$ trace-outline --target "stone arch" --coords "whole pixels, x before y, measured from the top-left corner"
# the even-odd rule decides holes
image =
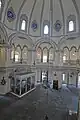
[[[9,40],[10,46],[12,44],[12,40],[17,37],[24,39],[26,39],[29,43],[32,48],[33,46],[33,42],[31,38],[26,34],[18,32],[16,33],[14,33],[9,36]]]
[[[49,50],[49,61],[53,61],[55,58],[55,52],[53,47],[50,47]]]
[[[0,42],[4,43],[3,42],[5,43],[8,44],[8,37],[7,32],[3,24],[0,22],[0,38],[1,36],[0,41]],[[3,40],[4,40],[5,41],[3,41]]]
[[[65,62],[65,60],[69,60],[70,54],[69,49],[66,45],[63,49],[63,62]]]
[[[19,23],[20,21],[19,25],[19,30],[22,31],[27,32],[27,30],[28,18],[26,15],[27,14],[22,14],[20,18],[20,19]],[[21,30],[21,26],[24,19],[25,23],[25,30]]]
[[[28,56],[28,48],[25,44],[22,49],[22,60],[23,62],[27,62]]]
[[[75,32],[76,30],[76,16],[74,15],[70,15],[69,17],[68,15],[67,22],[67,32]],[[73,23],[73,25],[74,27],[72,31],[69,31],[69,27],[70,23],[69,25],[70,21],[74,22]]]
[[[38,62],[41,62],[41,60],[43,57],[43,52],[41,47],[39,46],[36,50],[36,58]]]
[[[20,62],[21,60],[21,53],[22,49],[21,51],[21,46],[18,44],[15,49],[15,62]]]
[[[70,60],[77,60],[77,50],[76,46],[72,46],[70,50]]]
[[[55,48],[55,50],[58,50],[58,46],[53,40],[49,38],[50,39],[46,38],[40,38],[42,39],[38,39],[35,43],[34,48],[38,47],[41,43],[45,42],[52,45],[53,48]]]

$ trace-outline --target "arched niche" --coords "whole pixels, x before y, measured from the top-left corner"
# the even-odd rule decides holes
[[[12,53],[10,55],[10,59],[13,60],[15,56],[14,57],[15,53],[15,45],[13,43],[12,45],[10,53]]]
[[[75,32],[76,30],[76,16],[74,15],[70,15],[69,17],[68,15],[67,22],[67,32]]]
[[[49,62],[52,62],[54,60],[54,56],[55,52],[54,54],[54,48],[51,47],[49,50]]]
[[[73,61],[77,60],[77,49],[74,45],[72,48],[71,46],[70,55],[70,60],[75,60]]]
[[[69,48],[68,47],[64,47],[63,50],[63,62],[66,62],[64,61],[69,60]]]
[[[67,74],[68,73],[64,72],[62,74],[62,82],[63,84],[67,84]]]
[[[15,62],[20,62],[21,58],[21,49],[20,45],[18,45],[15,50]]]
[[[26,14],[22,14],[20,18],[19,30],[22,31],[27,32],[27,28],[28,16],[27,18]]]
[[[36,54],[37,62],[41,62],[42,52],[42,50],[39,46],[36,50]]]
[[[22,58],[23,62],[27,62],[28,56],[28,47],[26,46],[24,46],[22,52]]]
[[[43,63],[46,63],[48,60],[48,49],[45,47],[43,50]]]

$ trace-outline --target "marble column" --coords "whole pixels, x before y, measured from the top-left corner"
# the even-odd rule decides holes
[[[55,55],[55,64],[56,66],[60,64],[60,54],[59,50],[56,50]]]
[[[34,49],[32,49],[32,64],[36,65],[35,64],[36,58],[36,50]]]
[[[67,87],[69,84],[69,72],[67,72]]]
[[[60,51],[60,64],[62,67],[63,63],[63,51]]]

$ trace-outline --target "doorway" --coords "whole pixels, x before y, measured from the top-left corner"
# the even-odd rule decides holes
[[[41,71],[41,80],[42,84],[44,84],[48,83],[48,71]]]
[[[66,85],[67,84],[66,73],[63,73],[62,76],[62,84]]]

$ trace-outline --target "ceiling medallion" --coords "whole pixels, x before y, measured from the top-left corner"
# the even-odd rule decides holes
[[[36,20],[32,21],[31,29],[32,28],[34,32],[37,30],[38,26]]]
[[[60,22],[58,19],[54,25],[54,29],[58,32],[59,32],[62,26],[61,22]]]
[[[9,22],[12,22],[16,17],[16,16],[12,7],[10,7],[7,12],[7,18]]]

